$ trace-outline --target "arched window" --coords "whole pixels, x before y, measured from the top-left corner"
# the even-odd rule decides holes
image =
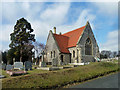
[[[55,50],[54,52],[54,58],[55,56]]]
[[[51,59],[52,57],[52,50],[51,52]]]
[[[85,45],[85,55],[92,55],[92,44],[90,38],[87,38]]]
[[[63,62],[63,55],[61,55],[61,62]]]
[[[73,57],[75,57],[75,51],[73,49]]]

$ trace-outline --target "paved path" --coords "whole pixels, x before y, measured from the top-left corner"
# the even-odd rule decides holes
[[[118,74],[120,77],[120,72],[119,74],[117,73],[114,74],[106,76],[93,80],[86,82],[85,82],[81,84],[71,86],[68,88],[118,88]],[[119,86],[120,86],[120,85],[119,84]]]

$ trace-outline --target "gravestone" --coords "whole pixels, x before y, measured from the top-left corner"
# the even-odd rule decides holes
[[[4,75],[0,75],[0,79],[6,77]]]
[[[40,67],[46,67],[46,63],[44,61],[44,55],[45,55],[44,51],[40,54],[42,54],[42,60],[39,64]]]
[[[39,65],[39,67],[46,67],[46,63],[44,62],[40,62]]]
[[[25,65],[24,63],[25,67],[25,71],[32,70],[32,63],[29,61],[25,61]]]
[[[0,63],[0,71],[2,69],[2,65]]]
[[[77,63],[77,60],[75,60],[75,63]]]
[[[6,70],[12,70],[13,68],[13,66],[11,65],[7,65],[6,68]]]
[[[6,68],[6,64],[2,64],[2,69],[5,70]]]
[[[52,59],[52,66],[57,66],[57,62],[58,63],[56,59],[54,59],[56,58]],[[60,65],[63,65],[63,62],[60,62]]]
[[[20,69],[18,70],[25,68],[23,66],[23,62],[14,62],[14,69]]]

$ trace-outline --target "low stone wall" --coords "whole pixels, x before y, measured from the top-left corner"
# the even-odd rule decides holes
[[[86,56],[82,56],[82,63],[87,62],[95,62],[95,60],[93,56],[85,55]]]

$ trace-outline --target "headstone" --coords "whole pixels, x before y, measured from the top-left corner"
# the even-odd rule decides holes
[[[25,61],[25,65],[24,63],[25,67],[25,71],[32,70],[32,63],[29,61]]]
[[[46,63],[42,61],[42,62],[39,63],[39,67],[46,67]]]
[[[75,63],[77,63],[77,60],[75,60]]]
[[[6,64],[2,64],[2,69],[5,70],[6,68]]]
[[[55,59],[52,59],[52,66],[57,66],[57,62],[58,64],[57,59],[53,58]],[[63,65],[63,62],[60,62],[60,65]]]
[[[0,79],[6,77],[4,75],[0,75]]]
[[[23,66],[23,62],[14,62],[14,69],[20,69],[18,70],[25,68]]]
[[[13,68],[13,66],[11,65],[7,65],[6,68],[6,70],[12,70]]]
[[[0,63],[0,71],[2,69],[2,65]]]

